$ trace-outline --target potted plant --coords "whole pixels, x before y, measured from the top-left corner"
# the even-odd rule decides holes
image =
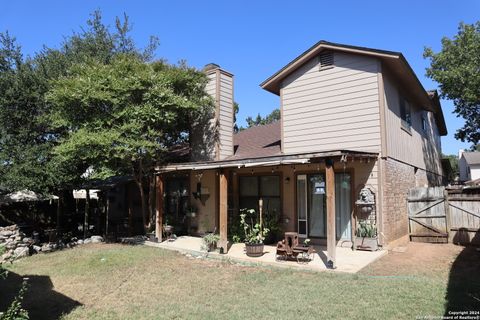
[[[205,235],[204,235],[202,239],[203,243],[202,245],[202,249],[208,252],[215,250],[216,248],[217,243],[220,239],[219,234],[209,233]]]
[[[166,217],[165,222],[163,225],[163,231],[167,239],[170,239],[173,235],[174,229],[173,225],[169,224],[168,217],[167,219]]]
[[[258,257],[263,255],[264,245],[264,240],[270,229],[263,227],[260,215],[260,221],[256,223],[254,221],[255,209],[242,209],[240,216],[240,223],[243,228],[245,236],[245,242],[246,252],[247,256],[254,257]],[[249,220],[249,222],[246,221]]]
[[[303,247],[308,247],[311,241],[309,238],[306,238],[303,242]]]
[[[148,240],[152,242],[157,242],[155,231],[150,231],[152,232],[148,232],[147,235]]]
[[[374,251],[378,250],[377,231],[375,225],[366,221],[360,221],[358,227],[356,231],[356,236],[355,245],[357,249]]]

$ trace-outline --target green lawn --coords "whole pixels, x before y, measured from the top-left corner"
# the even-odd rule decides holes
[[[4,308],[8,299],[6,292],[14,292],[20,285],[22,276],[29,277],[30,287],[24,303],[32,319],[54,319],[63,314],[63,319],[292,319],[296,318],[305,319],[414,319],[418,316],[441,315],[445,312],[447,281],[445,277],[418,275],[400,276],[351,275],[326,272],[318,273],[259,267],[241,266],[224,262],[189,258],[177,253],[144,246],[109,245],[86,245],[75,249],[30,257],[20,260],[8,267],[11,273],[4,288],[0,289],[0,311]]]

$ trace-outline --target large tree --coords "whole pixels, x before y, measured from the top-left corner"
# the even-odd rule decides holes
[[[15,39],[6,32],[0,34],[0,96],[0,186],[11,190],[28,189],[42,193],[52,192],[57,193],[60,189],[69,188],[81,182],[81,173],[87,168],[74,166],[74,163],[63,165],[55,160],[52,151],[61,136],[65,134],[64,127],[52,127],[48,119],[52,106],[45,101],[45,95],[54,80],[67,75],[72,65],[92,60],[107,64],[116,56],[128,53],[143,61],[150,61],[158,41],[153,37],[144,50],[137,49],[130,35],[130,27],[127,16],[122,20],[117,18],[113,30],[102,23],[101,13],[96,10],[81,32],[72,34],[66,38],[59,48],[44,48],[32,57],[25,57]]]
[[[55,153],[59,162],[92,168],[92,177],[100,178],[128,174],[133,176],[138,186],[142,202],[144,227],[148,228],[151,222],[143,187],[145,178],[153,173],[154,166],[165,159],[171,147],[188,143],[192,120],[204,117],[205,113],[210,114],[213,110],[213,101],[205,91],[207,80],[205,74],[182,64],[178,66],[169,65],[164,62],[147,63],[135,55],[125,54],[113,58],[108,64],[93,60],[78,64],[70,69],[69,75],[54,82],[52,89],[48,93],[47,100],[55,107],[50,119],[55,128],[69,133],[59,139],[59,145],[55,147]]]
[[[480,21],[473,24],[466,24],[462,23],[459,25],[458,32],[452,39],[445,37],[442,40],[442,48],[440,52],[434,53],[432,49],[426,48],[423,56],[430,59],[430,66],[427,70],[427,76],[439,83],[442,98],[452,99],[455,107],[454,113],[465,120],[465,125],[456,132],[455,137],[462,141],[468,141],[475,145],[479,144],[480,138]]]
[[[259,114],[256,115],[258,116],[254,119],[250,116],[246,118],[247,126],[247,128],[250,128],[256,126],[268,124],[275,122],[279,120],[280,120],[280,109],[276,108],[269,114],[264,117],[263,117]],[[244,130],[246,128],[241,127],[240,130]]]

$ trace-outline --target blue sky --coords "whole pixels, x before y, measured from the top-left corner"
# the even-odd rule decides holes
[[[69,35],[84,25],[90,13],[96,9],[100,9],[107,24],[113,25],[114,17],[127,13],[133,25],[133,35],[139,45],[146,44],[150,35],[158,36],[161,43],[156,55],[174,63],[184,58],[190,65],[200,68],[210,62],[215,62],[235,75],[235,100],[240,104],[239,123],[244,125],[244,120],[248,115],[266,114],[280,105],[278,97],[261,89],[258,84],[319,40],[323,40],[402,52],[427,90],[437,85],[424,76],[428,62],[422,56],[424,46],[432,47],[437,52],[440,48],[440,41],[443,36],[452,37],[457,31],[459,22],[472,23],[480,18],[480,0],[434,1],[360,1],[356,0],[342,1],[167,1],[55,1],[45,0],[40,1],[15,1],[3,2],[0,14],[0,31],[8,30],[22,45],[25,53],[30,54],[40,50],[43,44],[54,48],[60,43],[65,35]],[[453,106],[450,101],[442,101],[443,108],[447,123],[449,134],[442,138],[443,153],[456,154],[458,149],[470,146],[452,138],[456,129],[462,126],[463,121],[452,114]]]

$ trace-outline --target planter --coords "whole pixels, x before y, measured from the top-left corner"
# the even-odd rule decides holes
[[[378,249],[378,241],[376,237],[372,238],[364,237],[356,237],[355,241],[355,245],[356,249],[361,250],[377,251]]]
[[[259,257],[263,255],[264,248],[264,244],[263,243],[257,244],[251,244],[245,243],[246,251],[247,256],[254,257]]]
[[[210,252],[215,251],[217,247],[217,244],[215,243],[211,243],[207,245],[207,251]]]
[[[153,242],[157,242],[157,240],[155,234],[156,233],[148,233],[147,236],[149,241]]]

